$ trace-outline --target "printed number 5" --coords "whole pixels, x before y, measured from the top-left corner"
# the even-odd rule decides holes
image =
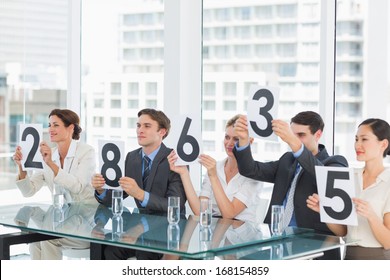
[[[343,220],[347,218],[351,214],[352,210],[352,201],[348,194],[343,190],[339,188],[335,188],[334,185],[336,179],[343,180],[349,180],[349,172],[333,171],[329,171],[328,174],[327,179],[325,196],[331,198],[335,197],[339,197],[343,200],[344,204],[344,208],[342,211],[338,212],[334,210],[328,206],[324,206],[325,212],[332,218],[339,220]]]

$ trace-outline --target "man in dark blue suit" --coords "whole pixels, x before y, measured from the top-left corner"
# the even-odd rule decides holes
[[[167,158],[172,149],[167,148],[162,142],[168,134],[170,129],[170,119],[161,111],[146,108],[138,112],[137,133],[138,142],[141,147],[127,154],[125,162],[125,176],[119,179],[119,183],[123,190],[124,198],[129,196],[133,197],[138,208],[144,212],[167,211],[168,205],[168,197],[173,196],[180,197],[180,205],[181,213],[185,213],[185,208],[186,198],[182,182],[178,174],[170,170]],[[92,184],[95,189],[95,196],[98,202],[111,207],[112,190],[103,189],[105,181],[101,174],[95,174],[92,180]],[[126,259],[134,253],[127,249],[116,247],[107,247],[105,251],[106,258],[119,259]],[[155,259],[158,258],[149,252],[150,258]],[[144,177],[145,170],[147,170],[148,175]]]
[[[319,114],[311,111],[306,111],[299,113],[291,119],[290,124],[281,120],[272,120],[272,126],[273,132],[283,141],[289,145],[291,151],[284,154],[278,160],[269,162],[258,162],[253,159],[249,142],[248,126],[246,116],[242,116],[235,122],[235,130],[239,136],[239,140],[233,151],[238,163],[239,172],[244,176],[257,180],[273,183],[273,191],[268,211],[265,218],[264,222],[270,224],[271,220],[271,205],[286,205],[293,183],[295,177],[295,191],[292,196],[291,200],[293,208],[291,219],[287,221],[287,225],[314,229],[317,233],[332,234],[325,223],[321,223],[319,214],[313,211],[306,206],[306,201],[308,196],[318,192],[317,187],[315,171],[315,166],[331,166],[348,167],[348,162],[344,157],[339,155],[329,156],[324,145],[318,144],[322,135],[324,126],[324,122]],[[340,259],[340,250],[336,251],[327,251],[324,255],[324,259]]]

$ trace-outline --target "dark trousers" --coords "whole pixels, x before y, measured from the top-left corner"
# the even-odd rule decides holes
[[[132,257],[136,257],[137,260],[157,260],[161,259],[163,255],[161,254],[131,249],[119,247],[106,245],[104,249],[104,258],[108,260],[126,260]]]
[[[324,251],[324,255],[321,257],[315,259],[317,260],[341,260],[341,253],[340,248],[337,248],[335,249]]]

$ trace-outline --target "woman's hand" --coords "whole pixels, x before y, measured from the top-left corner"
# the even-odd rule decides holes
[[[13,160],[17,165],[20,169],[22,167],[22,163],[21,162],[23,158],[22,151],[21,152],[21,147],[19,146],[17,146],[15,152],[13,156]]]
[[[167,158],[169,163],[170,169],[170,170],[179,174],[180,175],[184,174],[184,173],[188,172],[187,166],[183,165],[184,166],[176,166],[175,164],[178,158],[178,157],[175,151],[173,149],[170,154],[169,154]]]
[[[314,211],[318,213],[320,212],[319,202],[319,198],[318,194],[314,193],[313,195],[309,196],[307,200],[306,199],[307,205],[307,207]]]
[[[46,142],[42,141],[40,144],[40,151],[42,155],[42,157],[45,163],[49,165],[52,161],[52,152],[51,148]]]
[[[377,217],[373,209],[369,203],[368,202],[358,198],[352,198],[352,200],[355,205],[356,213],[368,219],[369,220],[372,218]]]
[[[216,176],[217,176],[216,161],[214,158],[205,154],[201,154],[199,157],[199,163],[207,169],[208,175],[209,177]]]

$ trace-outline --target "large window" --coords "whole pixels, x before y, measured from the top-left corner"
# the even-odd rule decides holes
[[[389,42],[389,1],[375,1],[361,0],[359,1],[338,1],[337,10],[336,41],[336,86],[335,137],[335,151],[346,156],[351,165],[357,164],[353,145],[357,127],[365,118],[382,118],[390,121],[389,91],[390,77],[390,61],[388,56]]]
[[[16,167],[11,158],[18,141],[18,125],[22,123],[42,123],[47,129],[48,117],[51,110],[55,108],[63,108],[67,106],[67,88],[68,32],[69,11],[67,0],[42,0],[38,1],[24,0],[17,1],[9,0],[0,0],[0,131],[0,189],[13,187],[14,175]],[[46,128],[43,137],[47,139]]]
[[[186,107],[202,113],[204,151],[218,159],[225,157],[223,146],[224,122],[237,113],[246,113],[249,87],[254,84],[262,86],[275,86],[280,88],[278,117],[287,121],[298,112],[304,110],[317,110],[326,118],[325,134],[333,140],[334,152],[346,155],[350,162],[354,160],[353,142],[356,125],[366,117],[389,118],[389,25],[388,13],[390,4],[385,0],[335,0],[337,9],[336,24],[336,38],[323,37],[322,26],[332,24],[327,17],[322,18],[325,1],[315,0],[235,1],[203,0],[199,14],[194,11],[183,17],[178,17],[178,23],[166,25],[175,13],[165,19],[165,12],[175,10],[176,0],[115,0],[111,1],[77,0],[72,1],[62,0],[0,0],[0,165],[3,177],[17,170],[10,158],[17,141],[17,125],[23,122],[47,124],[47,114],[55,107],[70,107],[80,112],[87,142],[96,147],[98,138],[109,138],[126,140],[126,151],[138,146],[134,129],[138,110],[148,106],[163,109],[166,105],[175,103],[174,108]],[[273,160],[288,148],[282,143],[267,143],[257,138],[255,158],[261,160]],[[176,95],[173,99],[169,89],[181,88],[196,79],[202,85],[196,93],[203,94],[199,103],[180,98],[180,105]],[[172,55],[172,33],[180,31],[177,26],[201,30],[203,37],[199,38],[190,33],[180,34],[179,38],[191,35],[190,44]],[[323,43],[334,40],[336,48],[334,68],[327,69],[335,76],[335,82],[321,79],[322,68],[332,64],[333,56],[322,62]],[[199,53],[203,52],[201,67],[197,68],[189,63],[196,55],[188,51],[188,46],[199,45]],[[335,91],[335,110],[320,110],[324,83],[328,90],[323,92],[327,99],[332,99]],[[172,73],[166,62],[179,66],[175,78],[165,79]],[[75,43],[68,37],[81,38],[81,44]],[[180,4],[199,3],[198,0],[188,0]],[[203,72],[200,76],[190,76],[198,70]],[[203,23],[196,22],[195,18],[203,18]],[[187,95],[188,91],[181,91],[181,96]],[[181,43],[190,42],[185,37]],[[81,83],[81,93],[76,87]],[[72,75],[80,73],[76,80]],[[185,79],[178,78],[187,75]]]
[[[82,0],[82,35],[81,39],[82,53],[81,61],[83,69],[88,69],[82,75],[82,97],[85,102],[87,136],[88,142],[96,147],[98,138],[125,140],[127,150],[137,148],[134,119],[140,109],[147,107],[163,109],[164,55],[164,1],[125,1],[121,0],[107,1]],[[93,93],[102,89],[101,95],[97,101]],[[95,106],[96,102],[100,105],[105,104],[105,110],[102,116],[102,107]],[[95,122],[97,116],[100,122]]]

